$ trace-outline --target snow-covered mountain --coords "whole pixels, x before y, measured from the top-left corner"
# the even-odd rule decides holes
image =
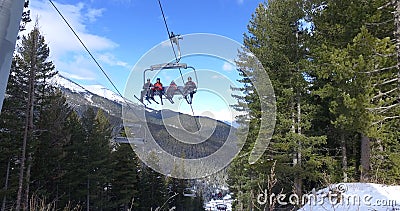
[[[72,92],[81,93],[87,92],[87,90],[82,86],[58,74],[52,78],[52,84],[60,88],[66,88],[72,91]]]
[[[136,119],[142,121],[155,131],[166,130],[173,130],[175,134],[184,134],[179,138],[186,139],[199,139],[203,138],[199,136],[194,136],[182,131],[185,130],[194,132],[198,130],[199,125],[194,123],[193,118],[198,119],[196,122],[201,122],[201,127],[203,131],[210,135],[208,143],[199,146],[198,152],[194,153],[190,153],[191,148],[186,149],[186,146],[182,146],[187,151],[186,156],[205,156],[221,147],[229,134],[230,130],[236,130],[231,125],[215,120],[208,117],[197,117],[166,109],[160,111],[149,108],[145,108],[143,105],[125,100],[114,92],[102,86],[98,85],[82,86],[60,75],[56,75],[53,79],[53,84],[61,90],[66,98],[68,104],[80,115],[84,113],[89,108],[104,110],[108,116],[112,125],[119,128],[123,123],[122,118],[122,107],[128,102],[131,111],[135,113],[145,112],[146,119]],[[171,137],[162,135],[159,138],[161,144],[168,145],[172,141],[167,141]],[[180,124],[184,122],[188,124]],[[178,128],[178,125],[183,125]]]
[[[92,93],[108,99],[113,101],[122,103],[126,101],[120,96],[114,92],[101,85],[87,85],[83,87],[85,88],[85,89]]]
[[[95,95],[102,97],[115,102],[122,103],[126,102],[126,99],[123,98],[114,92],[101,85],[80,85],[65,77],[59,74],[58,74],[54,76],[52,80],[53,84],[60,88],[67,89],[72,92],[77,93],[84,94],[86,99],[90,102],[94,102],[92,100],[92,96]]]

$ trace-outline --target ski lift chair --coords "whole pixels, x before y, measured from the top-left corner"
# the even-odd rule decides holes
[[[183,195],[187,197],[196,197],[196,191],[194,189],[190,188],[185,188],[183,192]]]
[[[195,75],[195,83],[198,84],[197,75],[195,68],[187,65],[188,64],[182,63],[162,63],[164,64],[159,64],[150,66],[150,68],[144,70],[143,76],[144,84],[146,80],[146,72],[149,71],[161,70],[176,69],[192,69]],[[167,91],[169,87],[170,86],[163,86],[163,92],[155,91],[152,96],[159,96],[161,101],[161,105],[163,105],[163,99],[167,99],[172,103],[174,103],[171,97],[167,95],[166,89]],[[173,96],[178,95],[184,95],[184,86],[177,86],[177,89],[174,91]],[[185,95],[188,96],[185,98],[189,105],[190,104],[192,103],[192,97],[196,90],[192,90],[189,94]],[[151,103],[149,99],[150,99],[154,100],[158,105],[158,102],[153,98],[147,97],[146,95],[147,102]]]

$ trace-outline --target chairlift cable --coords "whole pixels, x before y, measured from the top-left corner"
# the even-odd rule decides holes
[[[53,0],[49,0],[49,1],[61,17],[75,36],[79,41],[80,43],[84,48],[96,64],[103,74],[107,79],[116,91],[118,95],[122,98],[129,108],[133,111],[133,109],[129,104],[125,98],[121,93],[108,75],[96,59],[75,31],[60,11],[52,1]],[[135,116],[137,116],[137,115],[134,111]]]
[[[194,118],[197,128],[198,131],[200,131],[200,128],[197,121],[196,117],[194,115],[194,111],[192,105],[193,104],[189,104],[191,108],[193,118]]]
[[[84,48],[101,71],[113,87],[117,93],[124,101],[131,110],[133,111],[133,109],[129,104],[125,98],[121,93],[114,83],[103,68],[102,67],[94,56],[84,43],[79,36],[72,27],[57,7],[52,1],[53,0],[49,0],[49,1],[54,8],[67,25],[69,28],[73,33],[80,43]],[[168,35],[170,35],[168,27],[166,21],[165,17],[160,0],[158,0],[160,7],[164,20],[167,30]],[[175,57],[178,63],[179,60],[177,60],[175,50],[172,45],[172,47],[174,52]],[[192,105],[190,104],[193,116],[194,118],[194,113]],[[179,67],[180,74],[183,81],[184,82],[183,76]],[[196,125],[199,130],[199,126],[196,120]],[[138,115],[134,112],[133,112],[136,117]],[[172,40],[170,38],[171,46],[172,44]]]
[[[178,60],[177,55],[177,53],[176,55],[175,49],[173,45],[173,42],[171,38],[172,38],[171,33],[170,33],[168,25],[166,21],[165,15],[163,10],[162,5],[160,0],[158,0],[159,5],[163,18],[165,26],[167,31],[168,37],[170,41],[171,46],[174,54],[176,63],[178,63],[180,61],[180,57]],[[178,67],[180,74],[183,84],[185,84],[185,81],[183,77],[182,72],[180,68],[179,69]]]
[[[173,45],[171,34],[169,30],[169,28],[166,21],[165,15],[163,10],[162,5],[160,0],[158,0],[159,5],[163,18],[165,26],[167,31],[168,37],[170,41],[171,45],[175,58],[175,59],[178,64],[179,60],[178,59],[174,48]]]
[[[167,24],[164,12],[162,6],[161,2],[162,1],[158,0],[159,5],[163,18],[164,22],[171,45],[175,58],[176,62],[178,63],[180,59],[180,57],[178,60],[173,44],[171,34],[169,30],[168,24]],[[182,72],[180,68],[178,68],[180,73],[180,74],[183,84],[185,84],[185,80],[184,80]],[[193,117],[195,118],[193,109],[191,102],[189,105],[190,105],[192,112]],[[196,125],[198,130],[200,130],[196,119],[195,119]],[[196,77],[197,79],[197,74]]]

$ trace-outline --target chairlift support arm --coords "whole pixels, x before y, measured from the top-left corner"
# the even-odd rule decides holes
[[[185,63],[162,63],[164,64],[159,64],[150,66],[150,68],[144,70],[143,76],[143,80],[145,84],[146,82],[146,72],[149,71],[159,70],[172,69],[188,69],[188,68],[193,70],[195,75],[196,81],[197,85],[198,84],[197,75],[195,68],[191,66],[189,66]]]

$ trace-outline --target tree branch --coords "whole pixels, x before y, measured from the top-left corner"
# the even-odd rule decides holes
[[[370,71],[366,72],[361,72],[359,73],[370,74],[375,73],[383,71],[388,70],[395,68],[397,68],[397,65],[394,65],[394,66],[383,68]]]
[[[372,123],[372,125],[375,125],[383,122],[387,120],[393,119],[400,118],[400,116],[392,116],[390,117],[386,117],[379,121]]]
[[[394,78],[394,79],[389,80],[382,82],[384,83],[378,84],[374,84],[374,86],[381,85],[383,85],[395,82],[399,79],[398,78]]]
[[[383,54],[375,52],[374,51],[374,55],[382,57],[393,57],[398,55],[395,53],[387,54]]]
[[[372,100],[374,100],[383,96],[386,96],[391,93],[397,90],[398,88],[397,87],[393,89],[383,93],[380,92],[380,93],[372,98]]]
[[[390,1],[384,5],[380,7],[378,7],[378,11],[379,10],[386,8],[395,4],[395,0],[391,0],[393,1]]]
[[[388,106],[383,107],[371,108],[365,108],[370,111],[380,110],[382,110],[378,112],[381,113],[382,113],[390,109],[399,105],[400,105],[400,103],[398,103]]]
[[[375,26],[377,26],[389,23],[390,22],[394,21],[395,20],[391,19],[383,22],[367,23],[366,24],[366,25]]]

